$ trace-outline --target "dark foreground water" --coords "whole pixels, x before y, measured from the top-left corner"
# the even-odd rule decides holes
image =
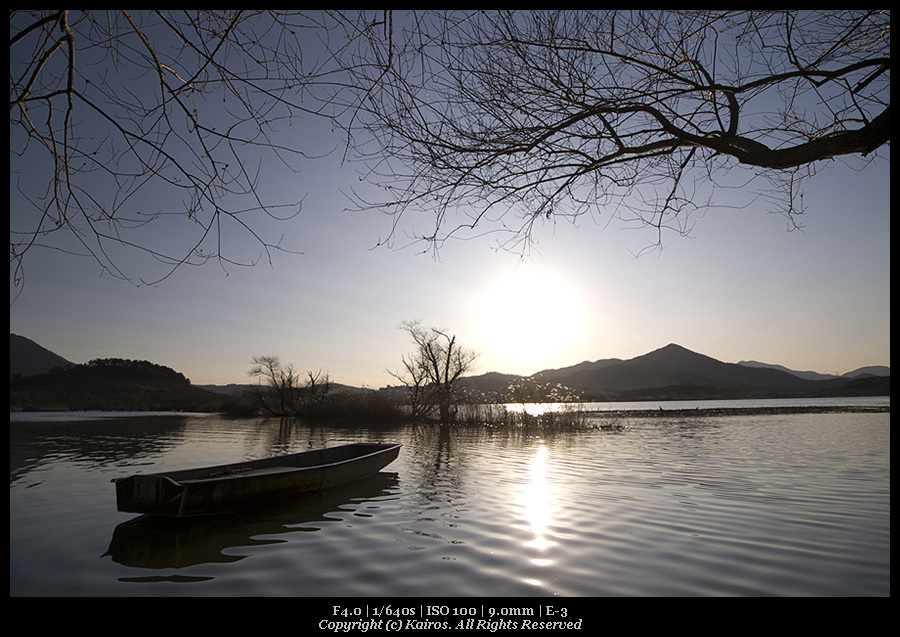
[[[10,595],[15,596],[310,596],[404,598],[415,596],[466,597],[745,595],[812,596],[890,596],[890,413],[758,414],[694,417],[685,414],[620,420],[616,429],[538,436],[506,431],[462,428],[442,433],[434,427],[366,428],[313,427],[270,420],[231,420],[213,416],[173,415],[64,421],[57,417],[10,423]],[[225,463],[353,441],[396,441],[404,444],[399,458],[375,479],[316,498],[244,516],[226,516],[188,525],[157,524],[116,510],[112,479],[133,473]]]

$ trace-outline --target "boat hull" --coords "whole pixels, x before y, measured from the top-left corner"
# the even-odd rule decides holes
[[[223,513],[267,505],[361,480],[375,474],[396,459],[400,448],[399,444],[358,443],[296,454],[234,464],[151,474],[138,474],[114,480],[118,511],[173,517],[183,517]]]

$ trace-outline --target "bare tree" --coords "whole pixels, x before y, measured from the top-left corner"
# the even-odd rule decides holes
[[[267,392],[259,391],[259,398],[260,406],[269,413],[277,416],[297,415],[300,388],[299,383],[300,376],[294,369],[293,364],[283,365],[277,356],[257,356],[252,359],[253,365],[249,372],[250,376],[259,378],[265,385]],[[269,399],[270,395],[273,400]]]
[[[803,212],[801,183],[825,161],[840,157],[871,159],[890,139],[890,11],[879,10],[630,11],[516,10],[417,14],[403,23],[395,17],[393,39],[369,38],[359,56],[389,65],[354,66],[354,71],[369,71],[356,83],[378,85],[358,107],[356,134],[369,133],[377,142],[371,155],[362,155],[388,194],[382,201],[359,200],[395,216],[395,239],[405,214],[415,210],[430,221],[424,230],[412,228],[412,238],[436,244],[465,230],[502,230],[513,243],[530,241],[537,223],[589,214],[633,220],[662,232],[663,227],[688,232],[692,213],[717,203],[721,188],[757,181],[753,193],[768,198],[793,221]]]
[[[392,373],[410,389],[411,401],[416,415],[424,414],[424,405],[437,405],[439,421],[442,425],[450,424],[455,418],[456,383],[463,375],[471,370],[477,357],[475,353],[460,346],[455,335],[450,335],[446,331],[434,328],[426,328],[416,321],[402,323],[401,328],[411,336],[415,345],[415,350],[403,359],[405,373]]]
[[[429,384],[427,369],[419,364],[417,356],[404,356],[402,360],[403,370],[399,372],[388,370],[391,375],[401,382],[406,389],[406,404],[410,411],[410,417],[415,421],[427,419],[433,410],[434,405],[430,398],[432,392]]]
[[[328,373],[323,374],[321,370],[317,372],[307,371],[306,374],[307,378],[306,385],[302,393],[305,401],[308,407],[321,403],[328,399],[332,388],[332,382]]]
[[[252,359],[252,365],[249,374],[257,378],[264,384],[265,391],[258,391],[258,398],[262,409],[271,414],[281,416],[297,416],[312,413],[330,397],[332,383],[328,373],[305,371],[306,382],[301,382],[302,374],[296,371],[293,364],[282,364],[277,356],[257,356]]]

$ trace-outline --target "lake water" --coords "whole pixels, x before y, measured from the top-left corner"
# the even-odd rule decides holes
[[[890,596],[890,412],[882,413],[791,413],[623,418],[616,429],[536,435],[481,428],[315,426],[262,419],[229,419],[207,415],[106,416],[10,415],[10,595],[17,596],[306,596],[405,598],[413,597],[776,596]],[[116,512],[113,477],[237,461],[355,441],[395,441],[403,444],[399,458],[375,479],[314,498],[242,516],[224,516],[186,525],[135,522],[137,515]]]

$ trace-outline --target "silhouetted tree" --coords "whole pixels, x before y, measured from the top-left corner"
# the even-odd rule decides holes
[[[428,418],[434,406],[431,400],[432,393],[429,381],[427,368],[419,364],[419,359],[415,356],[403,356],[402,361],[404,369],[400,372],[387,371],[400,381],[406,389],[405,403],[410,411],[410,417],[415,421]]]
[[[259,378],[264,384],[268,391],[259,391],[259,403],[264,410],[274,415],[296,415],[299,395],[299,375],[294,369],[293,364],[283,365],[277,356],[255,356],[252,360],[253,365],[248,373],[252,376]],[[269,400],[270,395],[274,400]]]
[[[436,405],[438,409],[438,417],[441,425],[450,424],[455,418],[456,384],[460,377],[472,369],[477,356],[474,352],[464,349],[458,344],[456,336],[439,329],[423,327],[418,320],[402,323],[401,328],[410,335],[415,345],[415,350],[403,359],[405,373],[391,373],[408,387],[413,408],[422,416],[425,405]]]

